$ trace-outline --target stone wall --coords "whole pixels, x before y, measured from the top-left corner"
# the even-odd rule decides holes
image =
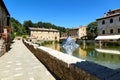
[[[109,17],[111,18],[102,19],[97,21],[98,23],[98,34],[101,35],[119,35],[120,33],[118,33],[118,29],[120,29],[120,19],[119,21],[120,16],[117,16],[113,17]],[[110,23],[110,19],[113,19],[113,23]],[[102,24],[102,23],[103,19],[105,21],[105,24]],[[113,33],[110,33],[110,30],[113,29]],[[103,30],[105,30],[105,34],[102,33]]]
[[[0,39],[0,57],[5,54],[7,50],[7,46],[6,45],[2,39]]]
[[[3,29],[6,25],[7,27],[7,17],[9,16],[6,11],[6,9],[4,5],[3,0],[1,0],[0,3],[0,31],[2,34],[3,31]]]
[[[54,50],[46,47],[35,45],[37,44],[33,44],[29,42],[24,41],[24,43],[28,48],[42,63],[53,73],[61,80],[117,80],[118,77],[118,79],[119,80],[120,78],[120,72],[118,71],[113,70],[103,66],[87,61],[79,59],[70,55],[65,54],[61,52],[57,51]],[[117,77],[115,77],[116,75]]]

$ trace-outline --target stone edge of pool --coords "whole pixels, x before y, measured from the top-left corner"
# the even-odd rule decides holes
[[[120,78],[120,71],[114,70],[100,65],[89,61],[83,60],[67,54],[65,54],[61,52],[54,50],[53,49],[42,46],[38,46],[37,44],[30,43],[32,42],[28,42],[25,40],[23,40],[23,42],[26,46],[40,61],[55,75],[60,79],[63,80],[119,80]]]

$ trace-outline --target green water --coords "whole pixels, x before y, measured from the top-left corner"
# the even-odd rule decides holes
[[[94,62],[95,63],[97,63],[104,66],[114,69],[120,69],[120,46],[110,46],[112,47],[108,46],[110,47],[97,48],[93,45],[88,45],[82,46],[84,45],[79,45],[79,49],[78,47],[73,53],[72,56],[79,57],[77,58],[83,59]],[[53,43],[51,44],[45,45],[45,46],[59,51],[64,52],[65,52],[62,48],[60,44],[58,43]]]

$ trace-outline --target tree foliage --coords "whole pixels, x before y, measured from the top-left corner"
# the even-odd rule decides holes
[[[60,33],[61,35],[61,32],[65,32],[69,29],[64,28],[66,27],[57,26],[48,22],[44,22],[40,21],[36,23],[34,23],[30,20],[24,21],[23,25],[17,20],[12,17],[10,20],[10,23],[12,27],[15,34],[19,36],[26,34],[29,34],[29,27],[40,28],[45,28],[52,29],[56,29],[60,31]]]
[[[29,34],[29,27],[40,28],[45,28],[52,29],[50,28],[55,29],[56,29],[60,31],[61,32],[66,32],[66,28],[58,26],[55,25],[48,22],[44,22],[40,21],[36,23],[34,23],[30,20],[26,21],[24,21],[23,25],[25,28],[28,34]]]
[[[11,19],[10,17],[10,24],[14,32],[15,35],[16,33],[16,36],[20,36],[26,33],[25,30],[25,29],[20,22],[12,17]]]
[[[97,22],[92,22],[88,24],[87,29],[87,36],[89,40],[94,39],[96,39],[94,38],[98,35],[97,26],[98,26]]]

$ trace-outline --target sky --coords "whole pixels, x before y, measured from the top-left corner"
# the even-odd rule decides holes
[[[4,0],[4,2],[11,16],[18,20],[19,22],[23,24],[24,22],[25,21],[30,20],[34,23],[37,23],[38,21],[47,22],[54,24],[58,26],[69,28],[75,28],[81,26],[86,26],[91,22],[96,21],[97,18],[101,18],[104,14],[104,13],[109,11],[110,9],[112,10],[120,8],[120,0]]]

